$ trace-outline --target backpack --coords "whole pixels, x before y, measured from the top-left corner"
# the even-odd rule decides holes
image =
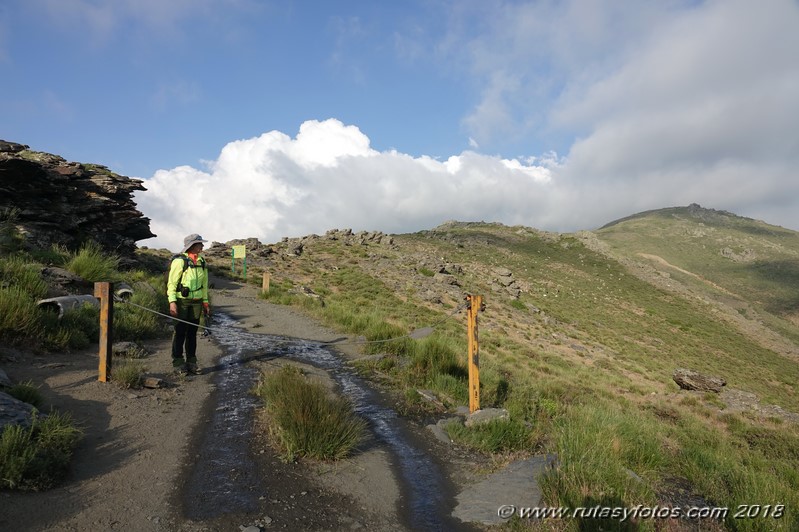
[[[167,266],[167,274],[171,268],[171,264],[175,259],[179,258],[183,258],[183,272],[184,274],[189,267],[200,267],[204,269],[206,268],[206,262],[204,258],[200,257],[197,265],[194,265],[185,254],[180,253],[174,255],[171,257]]]
[[[171,270],[171,265],[174,260],[179,258],[183,259],[183,265],[182,274],[186,272],[189,267],[196,268],[198,267],[206,269],[206,262],[203,257],[199,257],[198,264],[196,265],[192,263],[186,255],[182,253],[171,255],[164,276],[165,281],[164,284],[165,288],[168,284],[169,274]],[[178,292],[182,289],[182,276],[181,274],[181,279],[178,283],[176,288]]]

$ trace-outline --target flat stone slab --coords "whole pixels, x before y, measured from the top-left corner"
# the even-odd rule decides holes
[[[542,503],[542,495],[538,480],[545,472],[555,464],[557,457],[553,455],[541,455],[524,460],[513,462],[500,471],[492,474],[483,480],[463,490],[456,498],[457,504],[452,515],[462,521],[479,523],[490,525],[506,522],[498,514],[499,507],[512,505],[518,508],[536,507]]]

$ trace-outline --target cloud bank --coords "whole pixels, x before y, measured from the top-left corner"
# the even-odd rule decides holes
[[[545,224],[554,215],[550,201],[555,193],[551,170],[558,164],[553,158],[536,161],[508,160],[467,151],[443,161],[424,156],[414,157],[394,151],[379,152],[371,148],[369,138],[356,127],[333,119],[304,122],[295,138],[278,131],[267,132],[259,137],[228,143],[215,161],[206,162],[204,169],[182,166],[169,170],[161,170],[145,181],[146,191],[136,196],[140,210],[152,219],[151,228],[158,237],[141,243],[153,247],[179,248],[184,235],[197,232],[209,240],[224,241],[236,238],[256,237],[265,242],[274,242],[285,236],[300,236],[336,228],[406,232],[430,228],[450,219],[499,221],[511,224]]]
[[[513,2],[485,5],[487,31],[446,36],[453,54],[468,49],[470,69],[485,88],[481,99],[463,121],[475,141],[490,148],[494,137],[532,136],[568,139],[564,164],[557,173],[558,189],[570,195],[557,225],[588,228],[637,211],[695,202],[799,229],[799,131],[795,126],[799,111],[799,4],[794,0],[776,0],[764,3],[741,0],[675,1],[652,3],[624,0],[608,5],[587,0],[567,0],[563,2]]]
[[[304,122],[295,138],[277,130],[225,145],[218,158],[199,169],[186,166],[158,172],[145,182],[150,191],[138,196],[141,211],[152,218],[157,240],[145,244],[176,248],[185,234],[197,232],[218,241],[253,236],[268,241],[338,228],[403,232],[431,228],[448,219],[497,221],[560,231],[595,228],[620,217],[645,210],[697,203],[799,230],[799,96],[799,3],[794,0],[755,2],[748,0],[673,0],[657,3],[622,0],[609,6],[588,0],[565,0],[561,2],[459,2],[452,5],[450,27],[431,48],[440,64],[457,65],[480,92],[472,108],[464,111],[462,121],[471,149],[445,160],[372,149],[370,139],[356,127],[334,120]],[[566,155],[529,156],[552,147]],[[523,155],[507,158],[485,154],[512,150]],[[414,42],[414,33],[402,42]]]

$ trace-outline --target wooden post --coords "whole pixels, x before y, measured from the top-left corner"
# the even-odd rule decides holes
[[[270,287],[270,275],[268,271],[264,271],[263,273],[262,292],[265,293],[269,293]]]
[[[96,282],[95,287],[94,296],[100,300],[100,320],[99,357],[99,367],[98,380],[102,382],[107,382],[110,377],[112,365],[113,311],[113,284],[108,282]]]
[[[477,296],[467,295],[468,306],[467,311],[468,356],[469,394],[469,404],[470,414],[480,409],[479,370],[479,349],[478,332],[477,313],[483,309],[481,296]]]

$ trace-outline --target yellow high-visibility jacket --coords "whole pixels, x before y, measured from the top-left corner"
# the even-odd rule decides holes
[[[205,259],[199,256],[195,264],[185,252],[174,258],[171,262],[167,285],[167,296],[170,303],[179,300],[200,300],[204,303],[208,303],[208,275]],[[179,283],[182,287],[187,287],[189,291],[188,295],[184,297],[178,290]]]

